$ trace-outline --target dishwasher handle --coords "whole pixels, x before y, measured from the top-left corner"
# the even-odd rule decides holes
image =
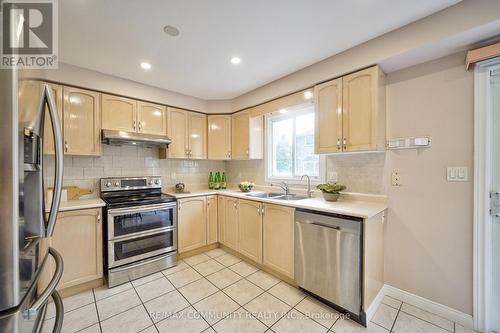
[[[335,226],[324,223],[319,222],[303,221],[297,221],[298,223],[314,225],[328,228],[338,230],[339,230],[340,232],[341,228],[340,226]]]

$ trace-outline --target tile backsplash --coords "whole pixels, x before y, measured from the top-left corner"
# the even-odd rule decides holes
[[[92,197],[99,197],[99,179],[104,177],[123,176],[136,176],[157,175],[162,176],[164,187],[170,187],[179,182],[186,183],[186,188],[205,186],[208,180],[209,171],[225,171],[225,161],[194,160],[158,159],[158,149],[132,146],[120,146],[102,145],[103,152],[101,157],[75,156],[64,156],[64,186],[77,186],[88,189],[93,189]],[[53,183],[54,167],[54,156],[45,155],[44,160],[45,166],[44,171],[45,181],[47,188]]]

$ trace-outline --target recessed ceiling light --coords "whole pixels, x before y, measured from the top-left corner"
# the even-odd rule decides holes
[[[231,59],[231,63],[237,65],[235,64],[239,64],[241,61],[242,60],[238,57],[232,57]]]
[[[279,113],[284,114],[285,114],[289,111],[286,109],[281,109],[280,108]]]
[[[141,62],[140,66],[141,66],[142,69],[146,70],[150,70],[152,66],[151,65],[150,63],[146,62]]]
[[[170,25],[166,25],[163,30],[168,35],[174,37],[178,36],[180,32],[179,33],[179,29],[175,27]]]
[[[308,90],[304,92],[304,98],[307,99],[311,99],[313,97],[313,93],[310,91]]]

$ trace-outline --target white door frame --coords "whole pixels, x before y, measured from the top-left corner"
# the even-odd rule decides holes
[[[473,253],[474,257],[473,280],[473,309],[474,329],[481,332],[486,332],[490,329],[488,325],[489,321],[487,307],[490,301],[491,289],[491,276],[492,272],[491,263],[491,225],[492,219],[489,213],[490,199],[489,195],[491,190],[492,178],[492,102],[490,75],[491,71],[500,69],[500,58],[496,58],[476,64],[474,76],[474,93],[475,97],[474,108],[474,205],[474,240]]]

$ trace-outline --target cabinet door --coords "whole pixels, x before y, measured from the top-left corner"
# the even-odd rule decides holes
[[[221,160],[227,160],[231,159],[231,115],[208,115],[208,159]]]
[[[378,122],[377,115],[377,68],[373,67],[343,77],[343,151],[351,151],[374,150],[377,148],[377,126]]]
[[[32,80],[24,80],[20,82],[19,89],[19,116],[21,123],[26,121],[31,122],[38,111],[40,100],[40,94],[42,85],[44,82]],[[45,108],[45,113],[43,143],[43,154],[54,154],[54,150],[53,131],[48,108]],[[54,84],[49,84],[54,98],[61,126],[63,125],[62,116],[62,104],[63,99],[62,94],[62,86]]]
[[[189,112],[188,115],[188,140],[189,158],[196,159],[206,159],[207,155],[207,116],[199,113]]]
[[[232,159],[244,160],[249,159],[249,116],[248,112],[240,112],[232,115]]]
[[[222,196],[218,196],[217,200],[218,202],[218,216],[217,214],[218,220],[218,241],[222,244],[226,244],[225,239],[225,217],[226,213],[225,209],[226,203],[226,198]]]
[[[63,289],[81,284],[98,279],[103,277],[102,225],[101,224],[101,208],[97,209],[91,209],[61,212],[59,213],[56,226],[53,237],[48,241],[49,245],[59,251],[63,258],[64,262],[64,272],[60,283],[57,289]],[[51,277],[54,269],[53,262],[50,261],[50,275]]]
[[[207,203],[207,244],[212,244],[218,242],[218,203],[217,196],[213,195],[206,197]]]
[[[162,135],[166,135],[167,131],[166,120],[166,107],[162,105],[155,104],[143,102],[138,101],[138,132],[147,134]]]
[[[293,279],[294,277],[294,210],[293,208],[269,204],[264,204],[263,223],[263,264]]]
[[[245,255],[251,259],[259,263],[262,263],[262,227],[261,204],[260,202],[245,200],[240,200],[239,207],[239,252]]]
[[[179,253],[189,251],[203,246],[207,244],[207,231],[206,200],[205,196],[197,197],[183,199],[178,201],[178,249]]]
[[[168,107],[168,118],[167,122],[168,128],[168,135],[172,141],[168,148],[168,158],[188,158],[187,151],[187,111],[179,109]]]
[[[64,127],[65,149],[66,154],[73,155],[100,155],[101,150],[100,129],[101,124],[100,111],[100,94],[96,92],[70,87],[63,87],[64,100],[63,103]]]
[[[224,234],[225,244],[229,247],[238,252],[238,241],[239,235],[238,230],[239,226],[238,211],[238,199],[226,197],[225,202],[225,206],[224,229]]]
[[[342,152],[342,77],[316,86],[314,87],[315,105],[315,154]]]
[[[102,118],[102,128],[105,129],[135,132],[137,128],[136,118],[137,116],[137,101],[127,98],[104,94],[101,95]]]

